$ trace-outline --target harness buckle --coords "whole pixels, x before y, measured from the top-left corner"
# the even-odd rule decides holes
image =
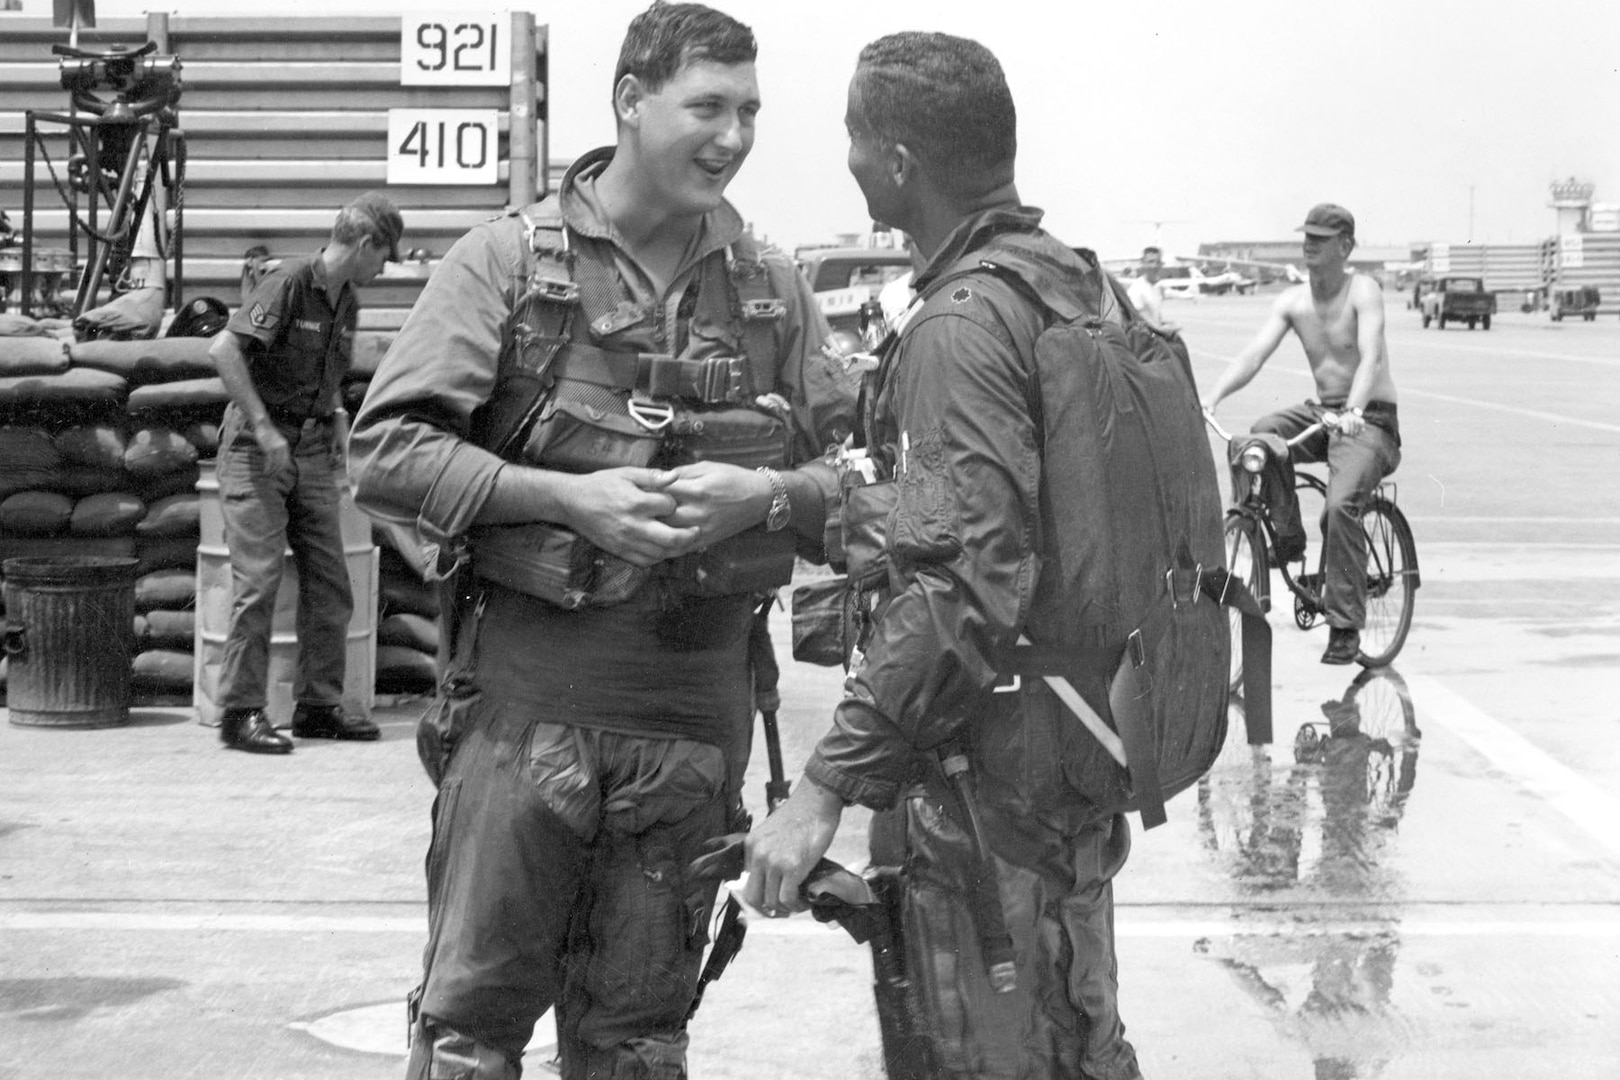
[[[627,402],[627,411],[634,420],[645,429],[658,434],[671,425],[674,417],[674,408],[669,402],[640,398],[633,396]]]
[[[1132,630],[1126,641],[1126,654],[1134,668],[1141,668],[1145,663],[1145,649],[1140,630]]]
[[[774,321],[782,319],[787,311],[785,302],[775,298],[763,298],[761,299],[750,299],[741,301],[741,310],[742,318],[747,321]]]
[[[744,359],[737,357],[720,357],[707,360],[703,370],[701,391],[702,399],[706,402],[740,403],[744,396]]]
[[[579,300],[579,288],[576,282],[568,280],[541,276],[536,282],[533,291],[538,298],[546,301],[563,304],[577,304]]]
[[[992,694],[1019,693],[1022,687],[1021,675],[1015,674],[1011,678],[1010,682],[1003,683],[999,682],[992,687]]]

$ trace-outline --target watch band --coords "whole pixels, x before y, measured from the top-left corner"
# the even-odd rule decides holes
[[[778,471],[769,467],[758,467],[756,471],[765,475],[770,484],[772,492],[772,501],[765,519],[765,527],[767,531],[779,531],[787,525],[791,514],[791,506],[785,481]]]

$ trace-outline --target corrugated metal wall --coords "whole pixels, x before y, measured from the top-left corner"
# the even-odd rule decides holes
[[[149,16],[146,21],[107,19],[80,34],[79,48],[102,51],[117,43],[135,47],[150,39],[181,61],[180,128],[186,133],[187,159],[184,189],[184,286],[187,299],[207,294],[236,305],[243,251],[261,243],[277,258],[311,253],[324,243],[338,207],[363,190],[384,188],[401,208],[406,224],[405,249],[426,249],[436,259],[470,226],[552,184],[543,121],[545,27],[534,28],[532,15],[515,14],[511,38],[520,43],[512,74],[509,85],[455,87],[401,86],[401,18],[234,19]],[[495,182],[475,185],[386,185],[390,108],[494,109],[499,119],[499,167]],[[50,46],[67,43],[67,32],[44,19],[0,19],[0,201],[21,233],[25,110],[66,113],[70,105]],[[432,269],[432,259],[390,266],[382,279],[366,290],[363,325],[380,330],[399,324]],[[35,164],[35,244],[66,247],[68,213],[42,161]],[[63,125],[40,124],[57,176],[64,176],[68,147]],[[535,127],[515,141],[511,136],[512,116]]]
[[[1483,276],[1485,290],[1493,292],[1522,292],[1539,288],[1544,282],[1542,245],[1538,243],[1518,244],[1451,244],[1436,242],[1429,247],[1428,272],[1439,274],[1447,273]]]
[[[1544,245],[1546,261],[1551,270],[1554,287],[1595,286],[1600,292],[1599,317],[1610,317],[1620,314],[1620,233],[1595,233],[1589,232],[1552,239]]]

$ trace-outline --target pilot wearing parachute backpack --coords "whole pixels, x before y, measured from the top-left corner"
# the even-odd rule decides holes
[[[1150,827],[1164,820],[1164,801],[1206,772],[1225,739],[1232,611],[1242,612],[1250,741],[1269,741],[1269,641],[1257,606],[1222,567],[1221,502],[1185,346],[1148,328],[1091,253],[1070,248],[1040,229],[1041,211],[1021,204],[1014,183],[1016,110],[998,61],[978,43],[944,34],[908,32],[881,38],[862,50],[848,96],[849,164],[874,220],[909,234],[918,251],[917,297],[862,391],[864,440],[843,453],[840,535],[848,584],[842,603],[849,690],[789,799],[748,838],[746,900],[762,909],[804,910],[801,884],[829,846],[846,805],[874,808],[872,891],[885,897],[904,956],[879,971],[878,1006],[889,1078],[1004,1076],[1125,1080],[1141,1075],[1119,1014],[1111,882],[1129,852],[1128,810]]]

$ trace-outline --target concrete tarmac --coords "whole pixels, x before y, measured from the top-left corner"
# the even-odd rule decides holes
[[[1424,579],[1410,645],[1394,667],[1376,674],[1319,665],[1325,630],[1297,631],[1283,609],[1275,614],[1276,741],[1265,749],[1243,746],[1239,722],[1212,774],[1171,802],[1167,826],[1141,834],[1116,888],[1123,1016],[1148,1078],[1348,1078],[1609,1080],[1620,1074],[1620,608],[1620,510],[1611,471],[1620,460],[1620,324],[1571,324],[1554,333],[1530,316],[1503,316],[1491,332],[1422,332],[1396,302],[1390,333],[1407,443],[1400,498],[1415,524]],[[426,932],[422,877],[432,790],[414,758],[415,700],[379,708],[379,744],[302,743],[285,759],[226,752],[188,709],[139,709],[125,728],[68,731],[0,724],[0,1080],[156,1080],[160,1078],[391,1078],[403,1075],[405,995],[415,983]],[[743,954],[711,990],[692,1028],[693,1077],[873,1079],[882,1076],[867,954],[839,931],[803,918],[753,922]],[[1268,296],[1176,304],[1204,381],[1260,322]],[[793,665],[784,658],[783,750],[792,774],[826,724],[841,673]],[[1280,354],[1251,388],[1222,409],[1231,427],[1306,392],[1302,360]],[[852,812],[832,854],[850,866],[862,862],[866,815]],[[549,1034],[542,1023],[527,1060],[528,1075],[548,1076]],[[766,774],[758,755],[745,794],[758,813]]]

